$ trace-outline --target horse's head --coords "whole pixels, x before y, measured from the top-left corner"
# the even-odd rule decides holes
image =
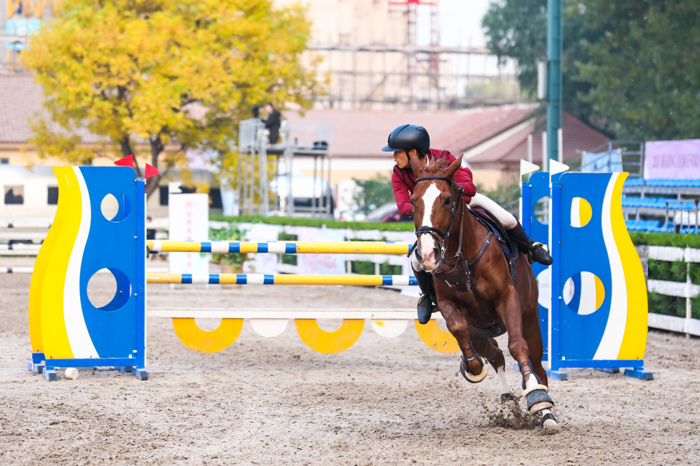
[[[411,157],[411,166],[416,177],[417,181],[411,200],[414,206],[414,220],[418,238],[417,247],[422,257],[422,262],[426,271],[431,272],[435,270],[444,253],[443,246],[454,216],[456,208],[461,201],[459,187],[453,183],[454,175],[461,165],[462,155],[450,165],[445,168],[445,162],[439,161],[424,168],[420,164],[417,158]]]

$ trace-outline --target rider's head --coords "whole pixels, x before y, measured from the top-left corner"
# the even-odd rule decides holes
[[[409,156],[417,156],[419,160],[424,158],[428,152],[430,147],[430,138],[426,129],[417,125],[403,124],[394,129],[389,135],[387,144],[382,150],[386,152],[394,152],[394,160],[400,168],[405,168],[410,165]]]

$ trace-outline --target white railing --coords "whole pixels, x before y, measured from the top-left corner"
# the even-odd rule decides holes
[[[659,280],[647,280],[647,291],[669,296],[681,297],[686,299],[686,314],[685,318],[680,317],[649,313],[649,327],[700,336],[700,319],[692,319],[692,299],[700,294],[700,285],[696,285],[691,282],[689,263],[700,263],[700,249],[653,246],[641,246],[637,248],[640,253],[640,257],[651,260],[668,261],[686,261],[686,282],[675,282]]]

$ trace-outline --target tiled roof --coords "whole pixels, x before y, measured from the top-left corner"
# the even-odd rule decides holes
[[[529,134],[533,133],[533,162],[539,164],[542,159],[542,130],[535,131],[535,118],[531,118],[519,126],[514,128],[512,132],[499,139],[497,143],[470,157],[467,152],[468,162],[475,166],[482,164],[514,163],[522,159],[527,159],[527,138]],[[564,162],[580,158],[583,151],[594,149],[608,141],[607,137],[602,133],[587,125],[572,115],[563,113],[563,156]],[[479,152],[481,148],[477,147],[472,152]]]
[[[289,112],[283,116],[291,121],[300,120],[327,122],[332,123],[333,127],[332,156],[382,156],[381,148],[385,145],[389,134],[395,127],[406,123],[423,125],[431,135],[431,147],[450,150],[454,154],[459,154],[483,142],[521,122],[536,109],[536,105],[528,104],[489,107],[461,110],[419,111],[322,110],[308,110],[303,117]]]
[[[31,76],[5,75],[0,75],[0,142],[21,143],[26,142],[31,135],[29,120],[42,112],[43,95],[40,86],[36,84]]]
[[[32,75],[0,75],[0,143],[26,143],[32,135],[29,122],[37,118],[48,115],[42,106],[44,98],[41,86],[36,83]],[[100,140],[97,136],[82,128],[78,133],[86,143],[94,143]]]
[[[456,155],[471,151],[479,152],[468,158],[471,164],[509,163],[527,157],[527,135],[534,131],[534,114],[538,104],[518,104],[503,106],[460,110],[410,111],[335,110],[331,109],[307,111],[303,117],[293,112],[287,112],[282,116],[292,122],[298,120],[325,122],[333,124],[332,152],[334,156],[352,156],[387,157],[381,151],[391,130],[403,123],[423,125],[431,134],[431,147],[448,150]],[[0,75],[0,143],[26,143],[31,135],[29,120],[45,113],[42,108],[43,94],[40,86],[35,83],[32,76],[16,75]],[[564,113],[564,161],[580,157],[578,151],[593,149],[608,140],[604,135],[572,116]],[[541,133],[537,132],[534,137],[533,150],[535,162],[541,158]],[[80,131],[84,142],[97,142],[97,137],[86,131]]]

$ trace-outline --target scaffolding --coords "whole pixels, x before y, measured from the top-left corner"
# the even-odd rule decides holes
[[[236,188],[236,200],[241,215],[249,215],[306,216],[324,218],[330,218],[333,213],[333,196],[330,188],[332,155],[331,150],[333,131],[332,124],[326,122],[302,121],[283,121],[280,130],[281,141],[277,144],[268,144],[269,133],[261,119],[255,118],[242,121],[239,126],[238,156]],[[313,159],[313,170],[311,180],[294,171],[294,158],[301,159],[306,158]],[[274,176],[269,177],[268,170],[274,166]]]
[[[401,14],[405,19],[405,33],[402,44],[367,43],[363,44],[349,44],[342,39],[337,43],[312,42],[306,46],[312,55],[322,55],[327,66],[320,70],[321,74],[329,73],[331,77],[330,89],[326,95],[316,99],[316,107],[327,108],[389,110],[431,110],[507,104],[520,101],[516,75],[502,73],[502,64],[498,62],[498,74],[472,73],[472,56],[489,57],[490,53],[485,47],[440,47],[440,29],[438,0],[388,0],[388,13],[391,18]],[[429,7],[430,21],[430,45],[417,45],[418,7]],[[491,82],[496,80],[495,96],[469,96],[468,90],[472,82]],[[503,81],[508,81],[510,88],[504,88]],[[463,96],[461,86],[467,84],[464,88],[467,95]],[[466,72],[461,68],[466,64]]]

